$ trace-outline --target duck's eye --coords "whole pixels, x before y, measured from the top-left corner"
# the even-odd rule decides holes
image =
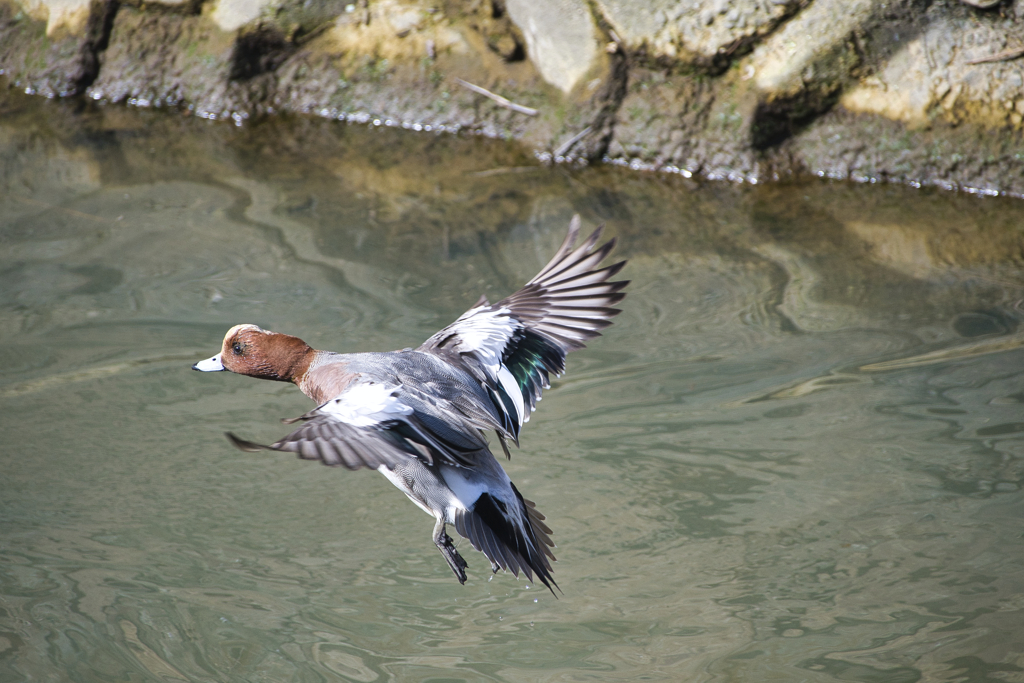
[[[241,343],[235,342],[232,347],[233,353],[239,356],[243,354],[243,347]]]

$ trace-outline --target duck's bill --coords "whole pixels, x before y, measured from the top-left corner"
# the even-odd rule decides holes
[[[217,354],[212,358],[195,363],[192,367],[193,370],[208,372],[225,371],[226,369],[221,361],[221,354]]]

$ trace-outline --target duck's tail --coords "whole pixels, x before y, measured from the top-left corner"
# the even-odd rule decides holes
[[[499,568],[510,571],[518,577],[520,569],[532,581],[534,576],[555,595],[555,589],[561,590],[553,579],[551,562],[556,559],[551,550],[555,546],[550,537],[551,529],[544,523],[545,517],[537,510],[534,503],[523,497],[512,484],[519,510],[510,510],[506,502],[487,493],[482,493],[471,510],[461,510],[456,513],[454,523],[457,532],[469,540],[476,549],[484,553],[491,562],[495,571]]]

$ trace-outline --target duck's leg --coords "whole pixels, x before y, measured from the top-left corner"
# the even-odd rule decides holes
[[[467,579],[465,570],[468,566],[466,562],[457,551],[451,538],[446,532],[446,525],[442,519],[438,519],[433,530],[433,540],[461,584],[465,583]]]

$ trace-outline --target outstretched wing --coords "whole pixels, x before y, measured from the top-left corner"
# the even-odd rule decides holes
[[[579,217],[574,215],[565,240],[552,260],[519,291],[493,305],[484,300],[424,343],[417,350],[438,355],[470,372],[488,392],[504,418],[503,432],[515,440],[549,384],[550,374],[560,375],[564,371],[566,353],[585,347],[585,341],[598,335],[620,311],[611,307],[624,298],[628,281],[609,281],[625,266],[625,260],[603,268],[596,268],[614,248],[614,239],[595,249],[601,231],[600,227],[578,247],[574,247],[581,227]]]
[[[375,469],[385,464],[390,467],[413,458],[432,465],[439,460],[455,466],[472,466],[477,455],[487,445],[477,429],[460,429],[461,425],[452,426],[439,417],[437,408],[420,400],[417,396],[404,393],[400,387],[379,382],[364,380],[353,384],[338,396],[300,417],[284,421],[288,423],[303,422],[301,426],[282,439],[270,445],[264,445],[241,439],[228,432],[227,437],[236,447],[246,451],[270,450],[294,453],[300,458],[319,461],[328,466],[343,466],[352,470],[365,467]]]

